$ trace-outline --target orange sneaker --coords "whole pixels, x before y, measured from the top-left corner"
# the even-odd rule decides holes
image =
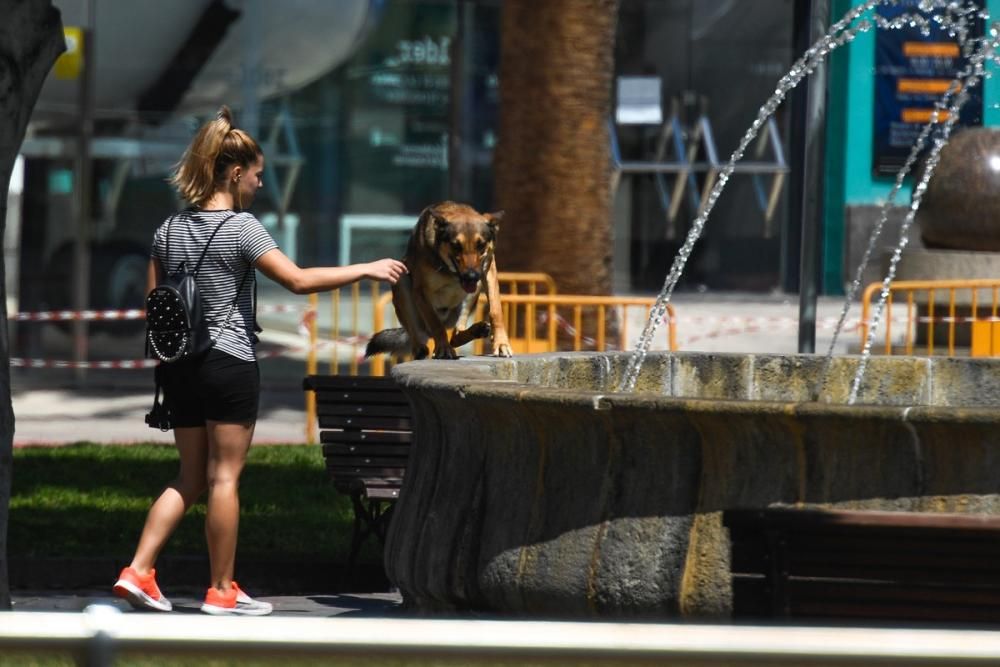
[[[121,572],[117,581],[113,587],[113,591],[116,596],[126,599],[133,608],[142,610],[171,611],[172,607],[170,601],[163,596],[155,580],[155,569],[151,569],[149,573],[144,576],[131,567],[126,567]]]
[[[224,593],[211,586],[207,591],[205,601],[201,607],[202,612],[214,615],[237,615],[260,616],[271,614],[273,608],[270,603],[259,601],[252,598],[239,588],[237,582],[233,581],[229,591]]]

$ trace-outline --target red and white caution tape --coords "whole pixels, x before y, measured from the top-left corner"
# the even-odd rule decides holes
[[[145,318],[145,311],[141,309],[113,309],[111,310],[95,310],[75,311],[65,310],[43,311],[13,313],[8,318],[13,321],[37,321],[41,322],[60,321],[70,321],[119,320],[136,320]],[[274,313],[307,312],[311,310],[309,304],[265,304],[258,307],[258,313]]]
[[[142,369],[155,367],[159,362],[150,359],[85,361],[13,358],[9,361],[12,367],[23,368],[97,369]],[[341,346],[348,348],[359,348],[366,345],[369,337],[360,335],[318,341],[315,346],[307,344],[299,346],[278,346],[257,351],[257,359],[264,359],[306,353],[312,348],[317,350]],[[361,352],[358,358],[364,358]]]
[[[137,360],[82,361],[36,359],[11,358],[10,363],[11,367],[28,368],[53,368],[76,369],[140,369],[156,367],[158,361],[145,359]]]
[[[677,317],[678,327],[682,331],[685,325],[714,328],[686,337],[678,342],[678,347],[686,346],[698,341],[752,333],[786,330],[798,327],[800,321],[796,318],[784,316],[764,316],[742,317],[726,316],[718,317],[712,316],[696,317]],[[838,318],[825,318],[816,322],[817,329],[830,330],[835,328],[838,322]],[[843,332],[855,331],[860,324],[857,320],[845,322]]]
[[[124,310],[109,310],[95,311],[91,310],[81,311],[42,311],[18,313],[11,314],[9,319],[16,321],[75,321],[84,320],[88,321],[97,320],[132,320],[145,318],[145,311],[141,309],[128,309]]]
[[[257,313],[276,313],[299,312],[314,310],[307,304],[262,304],[258,306]]]

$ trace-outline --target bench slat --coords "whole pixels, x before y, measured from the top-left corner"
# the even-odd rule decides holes
[[[409,405],[403,393],[397,389],[392,391],[349,390],[333,391],[318,391],[316,395],[318,404],[338,403],[343,404],[376,404]]]
[[[327,404],[317,403],[317,413],[319,417],[356,416],[383,417],[410,418],[411,412],[409,405],[359,405],[339,403],[331,403]]]
[[[874,621],[895,621],[967,623],[986,623],[995,624],[997,620],[997,608],[933,606],[928,605],[898,604],[869,605],[862,608],[848,603],[818,602],[805,605],[797,605],[790,611],[793,616],[806,617],[814,619],[843,619],[847,618]]]
[[[410,449],[409,445],[360,445],[332,443],[323,446],[323,456],[330,458],[337,458],[359,456],[394,456],[404,458],[408,456]]]
[[[344,389],[381,389],[401,392],[397,384],[391,377],[377,376],[318,375],[309,375],[304,378],[303,385],[304,390],[327,391],[332,391]]]
[[[377,477],[395,477],[402,478],[405,471],[405,467],[381,467],[355,466],[348,468],[335,465],[328,462],[327,467],[328,471],[334,479],[355,479]]]
[[[913,529],[921,532],[927,529],[938,529],[951,532],[981,532],[985,534],[993,534],[1000,529],[1000,516],[943,513],[871,511],[867,510],[819,510],[783,508],[758,510],[726,510],[724,518],[724,524],[734,529],[744,525],[756,530],[763,520],[770,526],[785,528],[801,528],[805,530],[815,530],[820,525],[825,534],[840,528],[887,527],[900,530]]]
[[[396,500],[399,496],[400,488],[375,487],[370,487],[366,485],[366,496],[371,499],[386,500]]]
[[[394,500],[398,499],[402,484],[401,480],[394,484],[386,484],[385,480],[354,477],[334,480],[333,485],[340,493],[349,494],[361,489],[367,498],[375,500]]]
[[[793,556],[790,566],[808,567],[814,564],[832,561],[863,565],[877,565],[898,566],[903,569],[949,566],[990,570],[1000,573],[1000,535],[993,541],[955,540],[943,543],[912,538],[892,539],[891,532],[878,538],[866,539],[855,537],[833,540],[828,540],[822,537],[811,538],[806,535],[795,534],[787,537],[781,546]],[[741,547],[741,552],[753,551],[757,553],[765,553],[767,548],[763,543],[737,540]],[[746,563],[734,561],[733,568],[759,569],[762,565],[758,559]]]
[[[1000,602],[1000,591],[985,592],[980,590],[905,586],[891,584],[879,585],[832,580],[790,579],[787,583],[789,598],[789,613],[793,615],[817,617],[827,616],[865,618],[890,618],[910,620],[996,621]]]
[[[403,468],[406,464],[406,457],[392,456],[383,456],[379,457],[363,456],[346,457],[330,457],[330,464],[335,470],[344,469],[350,470],[358,468],[367,467],[385,468],[398,467]]]
[[[367,478],[363,480],[368,487],[373,488],[378,488],[382,487],[389,488],[399,488],[403,482],[402,477],[380,477],[378,478]]]
[[[328,416],[320,415],[318,419],[319,427],[323,429],[385,430],[406,431],[412,431],[411,421],[408,417],[386,416],[360,416],[352,414],[348,415]]]
[[[1000,609],[1000,587],[984,588],[979,586],[919,585],[853,580],[840,577],[822,578],[791,577],[787,584],[792,600],[803,604],[810,600],[828,601],[841,599],[851,602],[869,601],[873,603],[906,601],[932,604],[955,605],[970,607],[985,605]]]
[[[1000,517],[837,510],[829,511],[773,509],[726,511],[722,522],[729,528],[732,551],[731,564],[735,614],[740,615],[915,620],[1000,621]]]
[[[344,431],[326,430],[320,432],[320,439],[322,443],[345,444],[361,444],[370,443],[374,444],[389,443],[409,444],[412,439],[412,432],[398,431]]]

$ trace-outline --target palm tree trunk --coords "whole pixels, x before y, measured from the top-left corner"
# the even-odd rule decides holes
[[[502,8],[500,82],[500,132],[495,161],[497,200],[506,213],[498,242],[498,264],[501,270],[532,270],[552,274],[561,293],[608,294],[611,288],[612,234],[608,124],[610,110],[614,44],[618,0],[505,0]]]
[[[48,0],[0,0],[0,73],[0,239],[6,226],[7,193],[15,159],[23,139],[29,119],[44,80],[59,54],[65,49],[60,13]],[[7,561],[7,532],[13,457],[14,417],[11,398],[10,357],[6,307],[0,310],[0,609],[11,609]],[[0,280],[0,303],[6,303],[5,285]],[[0,254],[0,277],[4,276],[4,261]]]

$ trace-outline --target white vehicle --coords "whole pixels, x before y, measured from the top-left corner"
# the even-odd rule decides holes
[[[258,127],[258,104],[302,88],[345,62],[380,17],[386,0],[53,0],[62,14],[64,29],[84,25],[92,27],[92,115],[95,130],[89,148],[95,184],[90,196],[92,214],[89,229],[91,260],[90,309],[115,309],[141,306],[152,230],[158,220],[135,220],[137,194],[126,186],[137,177],[163,179],[180,157],[195,124],[224,103],[234,108],[239,124],[266,143],[269,128]],[[24,195],[12,187],[5,247],[8,259],[7,291],[10,309],[71,308],[75,277],[73,259],[78,230],[73,184],[80,111],[81,78],[59,78],[53,69],[42,90],[21,152],[27,174]],[[270,162],[280,165],[283,158],[295,166],[299,156],[272,152],[264,145]],[[295,176],[279,185],[285,189],[273,198],[286,207]],[[154,210],[176,205],[157,191]],[[126,333],[130,328],[117,324],[107,330]],[[71,50],[80,47],[68,32]],[[18,308],[19,289],[23,289],[22,308]],[[17,266],[25,273],[19,280]]]

